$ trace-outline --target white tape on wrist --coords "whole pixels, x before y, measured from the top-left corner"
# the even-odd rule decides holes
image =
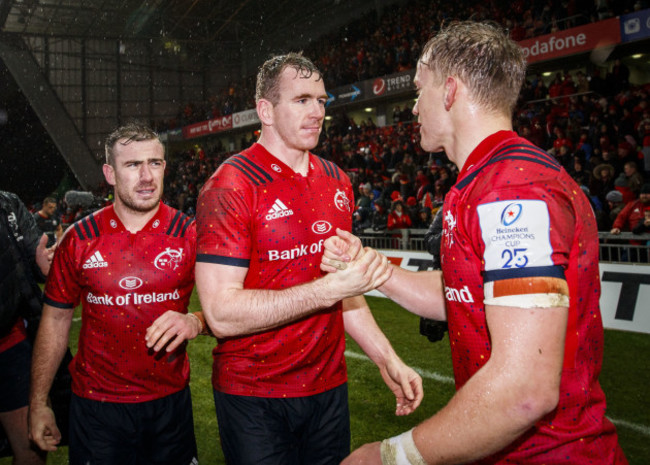
[[[416,446],[413,439],[413,429],[399,435],[383,440],[381,444],[381,459],[383,465],[428,465],[423,458]]]

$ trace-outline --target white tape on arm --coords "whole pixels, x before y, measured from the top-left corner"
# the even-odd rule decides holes
[[[413,429],[399,435],[384,440],[381,444],[381,459],[383,465],[428,465],[423,458],[416,446],[413,439]]]

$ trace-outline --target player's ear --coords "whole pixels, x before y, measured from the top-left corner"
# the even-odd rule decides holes
[[[102,170],[103,168],[103,173],[105,177],[105,178],[109,185],[114,186],[115,184],[115,172],[113,167],[109,164],[104,164]]]
[[[445,83],[445,91],[444,100],[445,108],[448,112],[455,101],[457,89],[458,84],[456,78],[449,76]]]
[[[266,126],[271,126],[273,122],[274,108],[272,102],[266,99],[261,98],[257,101],[256,108],[259,118],[262,124]]]

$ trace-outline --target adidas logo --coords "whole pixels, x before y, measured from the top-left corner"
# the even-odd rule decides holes
[[[107,267],[108,264],[103,258],[99,251],[96,251],[90,258],[86,260],[82,267],[83,269],[100,268]]]
[[[293,215],[294,214],[293,210],[289,209],[281,200],[277,199],[274,203],[265,218],[270,221],[275,219]]]

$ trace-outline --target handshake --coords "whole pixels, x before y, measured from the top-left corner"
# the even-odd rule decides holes
[[[344,230],[336,229],[337,235],[327,239],[324,244],[324,252],[320,266],[321,270],[328,273],[324,279],[332,283],[332,293],[341,299],[363,294],[371,290],[379,288],[389,279],[392,273],[392,268],[389,264],[387,258],[373,249],[363,247],[359,238]]]

